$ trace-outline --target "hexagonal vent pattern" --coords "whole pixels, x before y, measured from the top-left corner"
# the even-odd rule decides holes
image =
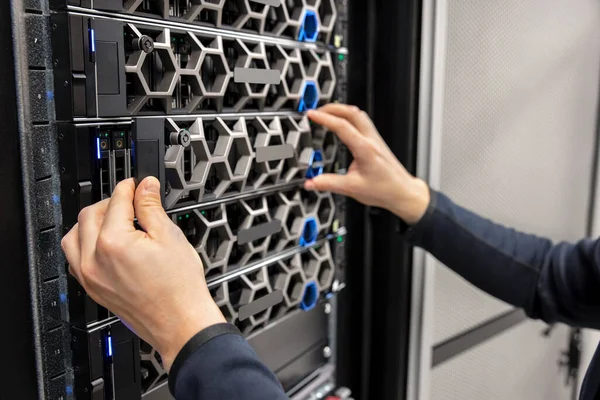
[[[272,322],[292,312],[302,312],[300,305],[303,301],[307,301],[306,294],[307,285],[312,285],[316,288],[314,301],[318,302],[330,291],[335,277],[336,271],[329,243],[293,256],[287,259],[248,273],[212,288],[211,293],[228,322],[235,324],[245,335],[249,335],[263,328]],[[146,343],[142,343],[141,348],[142,372],[143,372],[142,387],[144,392],[151,390],[164,382],[167,378],[160,355]],[[283,302],[243,321],[239,321],[238,314],[240,307],[268,294],[275,290],[280,290],[283,294]]]
[[[182,230],[190,242],[198,252],[203,262],[207,279],[218,276],[301,244],[301,238],[306,221],[310,220],[315,222],[315,237],[320,238],[330,232],[335,212],[335,203],[330,193],[310,192],[297,189],[291,191],[267,195],[220,205],[211,208],[173,214],[172,219]],[[240,232],[249,230],[275,220],[281,221],[281,230],[271,235],[257,237],[250,241],[240,242],[238,238]]]
[[[265,5],[249,0],[198,0],[186,1],[164,0],[151,1],[137,0],[123,0],[125,13],[135,13],[162,19],[182,21],[189,23],[283,37],[298,40],[304,40],[308,37],[312,41],[316,41],[329,43],[337,17],[337,12],[334,0],[281,0],[281,5],[277,7]]]
[[[323,156],[323,164],[326,171],[332,170],[339,146],[334,134],[320,129],[313,131],[306,117],[242,118],[233,119],[205,119],[199,118],[187,120],[167,118],[165,126],[165,136],[174,140],[167,145],[165,153],[165,164],[167,185],[166,192],[166,207],[169,209],[182,204],[198,203],[219,198],[226,194],[242,193],[305,178],[315,149]],[[294,155],[287,159],[256,162],[256,149],[283,144],[291,145]],[[181,131],[189,132],[190,143],[185,146],[178,143],[177,138]]]
[[[302,49],[244,39],[235,39],[216,35],[195,33],[185,30],[145,26],[129,23],[125,26],[126,46],[127,105],[129,114],[151,113],[155,114],[260,111],[304,111],[330,101],[333,97],[336,83],[334,60],[328,51]],[[279,70],[280,84],[260,84],[236,81],[234,74],[236,68]],[[134,46],[143,38],[148,38],[154,42],[153,50],[147,52]]]

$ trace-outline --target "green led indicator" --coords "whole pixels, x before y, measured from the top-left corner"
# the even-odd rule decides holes
[[[339,60],[342,61],[345,59],[345,55],[343,54],[339,54],[338,57]]]
[[[201,211],[202,216],[203,215],[206,215],[206,211]]]
[[[185,218],[186,216],[186,219],[189,219],[190,218],[190,214],[186,214]]]
[[[180,216],[179,215],[178,220],[182,220],[182,217]]]
[[[121,132],[120,135],[122,138],[124,136],[124,132]]]
[[[342,236],[338,236],[337,238],[337,242],[340,243],[343,241],[343,237]]]

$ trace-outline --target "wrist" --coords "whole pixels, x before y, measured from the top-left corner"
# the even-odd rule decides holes
[[[397,193],[394,197],[393,203],[389,209],[396,215],[409,225],[414,225],[420,220],[425,213],[430,203],[430,193],[428,185],[421,179],[412,177],[408,184],[406,183],[399,185]]]
[[[227,322],[221,312],[211,298],[205,305],[193,310],[189,310],[178,319],[181,323],[171,325],[165,337],[168,339],[158,345],[157,349],[162,359],[164,368],[169,371],[175,359],[180,351],[189,340],[198,333],[207,328],[214,325]]]

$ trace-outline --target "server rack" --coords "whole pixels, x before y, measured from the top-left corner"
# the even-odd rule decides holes
[[[164,208],[198,251],[204,263],[209,289],[228,320],[237,324],[265,363],[275,371],[291,398],[302,399],[334,393],[338,387],[349,387],[355,398],[404,397],[410,287],[410,252],[400,243],[399,222],[349,200],[326,193],[309,193],[300,189],[303,179],[324,171],[343,173],[351,158],[332,133],[310,124],[302,112],[330,101],[350,102],[370,111],[393,149],[410,170],[414,169],[416,80],[418,74],[419,0],[403,3],[336,0],[268,1],[13,0],[2,5],[2,43],[8,57],[1,64],[6,77],[2,89],[7,146],[3,147],[2,190],[11,194],[2,198],[2,237],[2,258],[18,266],[2,284],[12,328],[1,333],[16,367],[4,376],[2,398],[85,399],[170,399],[159,355],[122,325],[110,312],[94,303],[67,273],[59,239],[76,221],[78,210],[110,195],[117,182],[128,177],[158,176],[164,189]],[[282,301],[242,320],[239,308],[275,293]]]

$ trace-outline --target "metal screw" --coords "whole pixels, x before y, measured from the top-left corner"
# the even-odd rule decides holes
[[[191,143],[191,137],[189,131],[185,129],[183,129],[177,132],[172,132],[170,136],[170,141],[172,145],[179,145],[185,148],[189,146]]]
[[[153,39],[146,35],[144,35],[137,39],[138,40],[134,39],[134,48],[135,48],[142,51],[146,53],[151,53],[154,49],[154,44]]]
[[[59,135],[59,139],[64,139],[64,134],[60,133]]]
[[[71,195],[75,194],[75,190],[73,189],[71,189],[70,192]]]
[[[332,310],[332,308],[331,304],[327,303],[325,304],[325,308],[324,310],[325,314],[330,314]]]
[[[186,147],[190,145],[191,140],[189,131],[188,131],[184,129],[179,132],[179,142],[182,146]]]
[[[325,346],[323,349],[323,356],[326,358],[330,358],[331,356],[331,348],[329,346]]]

